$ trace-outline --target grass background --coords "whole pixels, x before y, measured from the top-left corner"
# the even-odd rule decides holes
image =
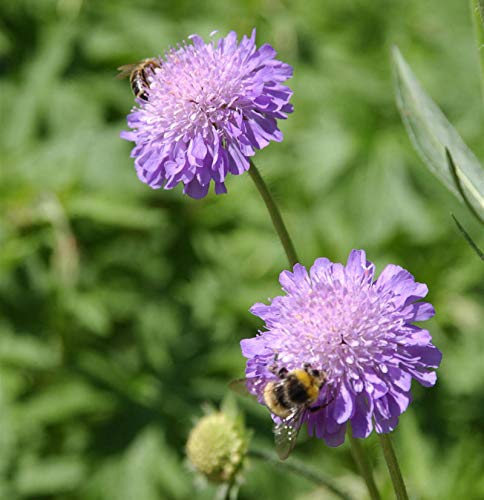
[[[319,255],[343,262],[352,248],[364,248],[380,270],[389,262],[408,268],[419,281],[427,282],[438,315],[429,323],[435,344],[445,353],[435,389],[414,388],[414,403],[402,417],[393,439],[413,499],[484,499],[483,409],[484,405],[483,267],[449,218],[452,210],[481,245],[478,226],[452,196],[429,174],[411,147],[394,102],[390,58],[391,45],[397,44],[420,80],[479,157],[484,158],[478,62],[468,3],[436,0],[339,0],[292,2],[287,0],[209,1],[102,0],[21,0],[0,3],[0,498],[11,500],[144,500],[213,498],[214,488],[200,489],[185,464],[184,443],[204,401],[218,404],[227,392],[227,382],[243,374],[244,365],[238,340],[255,335],[260,323],[247,312],[252,304],[278,294],[277,274],[286,267],[286,259],[248,175],[228,179],[229,194],[195,201],[181,195],[181,190],[153,191],[136,180],[129,143],[118,139],[133,99],[127,82],[114,79],[117,66],[158,54],[195,32],[206,38],[211,31],[249,33],[256,26],[258,43],[272,43],[282,60],[293,66],[294,114],[281,125],[286,140],[259,153],[255,159],[280,204],[303,263],[310,265]],[[252,460],[239,498],[296,499],[333,498],[304,480]],[[307,464],[330,475],[359,498],[365,498],[365,489],[355,470],[347,445],[333,450],[314,440],[300,443],[294,454]],[[240,401],[249,425],[255,430],[254,446],[271,448],[271,424],[265,409]],[[392,498],[388,475],[374,436],[366,442],[384,498]]]

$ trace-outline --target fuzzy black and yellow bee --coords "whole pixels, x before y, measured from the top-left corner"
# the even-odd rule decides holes
[[[280,459],[285,461],[295,446],[298,434],[303,422],[303,418],[306,411],[317,411],[324,406],[312,406],[317,402],[320,392],[326,381],[326,374],[322,371],[313,368],[308,364],[304,364],[302,368],[289,371],[285,368],[278,369],[275,365],[270,370],[277,376],[279,380],[268,382],[263,389],[262,394],[264,403],[273,414],[282,420],[274,426],[275,449]],[[231,383],[230,387],[238,392],[248,393],[247,383],[251,383],[249,379],[240,379]]]
[[[136,63],[124,65],[117,68],[120,72],[117,76],[117,78],[124,78],[129,76],[130,85],[134,95],[138,98],[147,101],[147,91],[149,88],[149,82],[148,80],[149,72],[161,67],[159,59],[149,58]]]

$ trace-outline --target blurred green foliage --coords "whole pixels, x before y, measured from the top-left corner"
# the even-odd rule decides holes
[[[342,261],[352,248],[365,248],[380,270],[389,261],[404,266],[428,286],[437,314],[430,327],[436,344],[445,354],[435,389],[414,388],[415,400],[394,434],[395,445],[413,499],[484,499],[483,409],[484,403],[483,268],[449,217],[452,210],[475,237],[481,229],[461,205],[425,169],[410,144],[394,103],[389,48],[397,43],[419,79],[479,158],[484,157],[478,60],[467,3],[432,0],[340,0],[293,2],[286,0],[221,1],[167,0],[21,0],[0,3],[0,427],[0,499],[133,500],[212,498],[214,489],[200,490],[185,464],[184,443],[204,401],[220,402],[229,380],[242,375],[244,364],[237,342],[255,334],[260,323],[247,312],[250,305],[278,293],[277,274],[286,266],[285,257],[249,175],[228,180],[229,195],[194,201],[176,192],[152,191],[137,180],[129,154],[130,144],[118,138],[133,100],[128,83],[114,79],[117,66],[158,54],[195,32],[206,37],[213,30],[247,33],[256,25],[259,43],[272,43],[281,59],[293,65],[294,113],[282,126],[286,140],[258,154],[256,160],[279,201],[302,260],[308,265],[319,255]],[[296,499],[331,498],[330,494],[268,465],[252,463],[239,498]],[[355,471],[347,446],[332,450],[313,440],[300,443],[294,454],[330,475],[359,498],[365,498],[364,486]],[[271,447],[270,420],[265,409],[241,400],[257,446]],[[373,437],[365,444],[375,463],[377,481],[389,499],[392,495],[387,472]]]

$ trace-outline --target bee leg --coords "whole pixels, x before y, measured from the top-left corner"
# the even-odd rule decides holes
[[[281,379],[285,378],[288,372],[289,372],[286,367],[279,368],[274,362],[269,368],[270,371],[279,378]]]
[[[328,405],[318,405],[320,406],[313,407],[309,407],[308,410],[310,413],[314,413],[322,409]]]
[[[269,371],[275,375],[277,375],[278,368],[276,364],[274,363],[268,367]]]
[[[320,373],[320,370],[312,368],[312,367],[311,363],[307,363],[307,362],[303,364],[303,369],[312,376],[319,377]]]
[[[289,371],[285,367],[279,368],[277,364],[279,353],[275,351],[274,356],[273,363],[269,368],[270,371],[275,375],[282,379],[286,376]]]
[[[318,378],[326,374],[320,370],[312,368],[312,365],[309,363],[304,363],[303,368],[306,372],[313,376]]]
[[[319,405],[315,407],[311,407],[307,408],[308,411],[312,413],[320,410],[325,408],[331,404],[334,401],[335,397],[334,397],[329,401],[324,404],[320,405]]]

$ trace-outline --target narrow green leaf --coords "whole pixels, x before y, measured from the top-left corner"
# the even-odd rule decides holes
[[[473,9],[476,14],[475,18],[479,25],[481,32],[481,34],[484,33],[484,0],[472,0]]]
[[[471,12],[473,20],[476,42],[478,52],[481,74],[481,87],[484,98],[484,0],[470,0]]]
[[[87,473],[87,468],[80,458],[74,456],[64,455],[48,458],[43,457],[42,461],[29,458],[22,461],[15,479],[16,486],[22,497],[29,496],[37,497],[45,495],[52,495],[67,491],[76,490],[82,483]]]
[[[446,156],[449,168],[455,185],[458,190],[460,195],[464,201],[467,206],[469,210],[480,222],[484,222],[474,208],[467,198],[467,197],[462,187],[455,163],[449,150],[446,147]]]
[[[23,335],[10,333],[1,328],[0,331],[0,363],[3,365],[9,365],[23,369],[35,369],[39,370],[46,369],[56,369],[60,361],[60,354],[53,346],[41,341],[32,335]]]
[[[477,245],[472,239],[468,233],[453,214],[451,214],[452,217],[459,230],[468,243],[473,249],[481,260],[484,260],[484,255]]]
[[[37,392],[17,405],[18,416],[16,420],[24,426],[38,426],[42,424],[54,425],[73,417],[93,414],[97,416],[110,413],[116,405],[114,397],[109,393],[88,385],[83,379],[77,379],[71,377]]]
[[[472,9],[475,15],[476,25],[480,30],[480,34],[484,33],[484,0],[471,0]],[[482,42],[483,38],[481,38]]]
[[[66,202],[67,208],[72,217],[85,217],[104,224],[120,227],[138,229],[148,229],[159,227],[163,222],[163,214],[158,210],[152,208],[144,207],[141,203],[131,200],[119,198],[112,198],[80,194],[70,199]]]
[[[36,53],[28,64],[20,86],[19,86],[15,96],[15,112],[11,113],[9,119],[9,126],[5,128],[5,142],[9,147],[16,148],[21,147],[34,137],[36,127],[38,123],[40,112],[49,102],[55,82],[67,65],[69,61],[77,28],[69,22],[61,22],[42,30],[42,34],[36,48]]]
[[[465,199],[461,195],[448,166],[445,149],[451,153],[460,185],[467,199],[482,220],[484,216],[484,172],[478,160],[437,106],[422,88],[398,49],[394,47],[393,52],[395,82],[397,102],[400,112],[408,133],[416,149],[431,172],[433,172],[450,191],[465,203]]]

